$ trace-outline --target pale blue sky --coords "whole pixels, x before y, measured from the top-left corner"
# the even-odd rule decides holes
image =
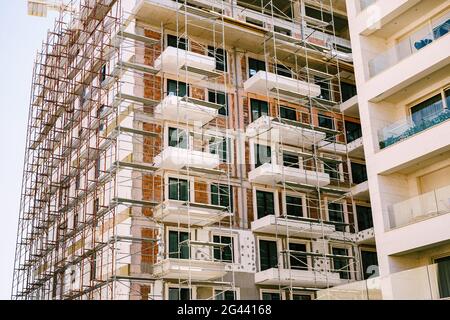
[[[33,61],[37,51],[40,47],[48,29],[53,25],[55,14],[49,14],[48,18],[27,17],[27,0],[0,0],[0,202],[1,206],[0,235],[0,299],[10,299],[10,294],[18,216],[24,151]]]

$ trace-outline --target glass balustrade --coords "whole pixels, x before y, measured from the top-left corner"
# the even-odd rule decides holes
[[[399,42],[395,46],[380,54],[371,60],[369,62],[369,76],[373,77],[392,66],[398,63],[404,59],[419,51],[425,47],[448,33],[450,29],[450,12],[441,17],[430,21],[420,29]]]

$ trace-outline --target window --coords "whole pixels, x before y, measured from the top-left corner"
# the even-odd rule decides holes
[[[286,196],[285,198],[286,204],[286,214],[289,216],[302,217],[303,215],[303,203],[302,205],[303,198],[299,197],[290,196]]]
[[[220,290],[215,290],[215,299],[218,300],[235,300],[235,292],[231,290],[224,291]]]
[[[189,201],[189,184],[188,180],[181,179],[175,178],[169,178],[169,199],[173,200],[188,201]]]
[[[167,46],[169,47],[173,47],[178,48],[183,50],[187,50],[187,40],[184,38],[177,38],[177,36],[171,35],[167,35]]]
[[[436,265],[437,263],[438,282],[440,298],[446,298],[450,297],[450,256],[442,258],[440,258],[435,260]]]
[[[343,204],[339,203],[329,202],[328,205],[328,212],[329,220],[333,222],[334,222],[338,223],[335,225],[336,231],[339,231],[344,232],[345,230]]]
[[[356,140],[361,137],[362,137],[362,132],[361,125],[358,123],[347,121],[345,121],[346,135],[347,143],[349,143]]]
[[[259,167],[265,163],[271,163],[271,148],[272,147],[264,145],[256,144],[254,145],[255,151],[255,168]]]
[[[186,243],[189,238],[189,234],[187,232],[173,231],[169,231],[169,258],[182,259],[189,259],[190,253],[189,247],[187,243]]]
[[[101,165],[101,159],[99,158],[97,158],[94,166],[94,171],[95,169],[94,175],[95,179],[98,179],[100,175]]]
[[[208,101],[214,103],[224,106],[218,110],[218,113],[222,115],[228,115],[228,100],[225,94],[226,93],[214,91],[208,91]]]
[[[450,109],[450,89],[447,89],[444,93],[445,96],[446,106],[447,109]]]
[[[307,270],[308,269],[307,256],[302,252],[306,252],[306,246],[305,244],[295,243],[289,243],[289,250],[291,251],[289,257],[290,264],[290,268],[293,269]]]
[[[361,251],[361,258],[362,262],[363,272],[364,279],[368,279],[369,277],[374,275],[378,275],[378,265],[377,254],[376,252],[368,251]]]
[[[183,149],[187,149],[188,147],[188,139],[186,131],[182,129],[169,127],[168,132],[169,135],[168,140],[168,145],[172,147],[182,148]]]
[[[345,18],[338,16],[334,14],[333,16],[329,13],[322,10],[307,6],[305,6],[305,14],[310,17],[319,20],[330,23],[323,29],[329,33],[333,33],[334,29],[337,36],[348,38],[348,22]],[[308,27],[315,28],[322,32],[323,27],[316,27],[314,23],[307,23]]]
[[[232,186],[220,184],[211,184],[211,203],[214,205],[218,205],[226,207],[232,212],[233,210],[233,190]]]
[[[320,86],[321,90],[321,94],[320,94],[319,98],[325,100],[331,100],[331,94],[330,85],[330,81],[323,78],[322,78],[315,76],[316,84]]]
[[[293,35],[292,34],[291,30],[281,27],[275,25],[274,27],[274,31],[278,33],[283,34],[289,36]]]
[[[306,300],[304,301],[312,300],[311,297],[311,295],[305,294],[298,294],[294,293],[292,296],[292,300]]]
[[[258,100],[254,99],[251,99],[251,105],[252,121],[254,121],[261,117],[261,116],[268,115],[268,103],[265,101]]]
[[[260,271],[263,271],[272,268],[277,268],[278,264],[278,257],[277,246],[276,241],[261,240],[259,241],[260,261]]]
[[[354,84],[344,83],[346,82],[341,82],[341,91],[342,101],[344,102],[357,95],[357,88]]]
[[[219,158],[222,163],[226,163],[229,162],[228,153],[228,148],[229,143],[227,143],[227,141],[229,142],[230,140],[226,138],[218,137],[214,137],[210,139],[209,144],[209,150],[211,154],[218,154]]]
[[[233,260],[233,238],[229,236],[222,236],[214,235],[213,238],[213,242],[216,243],[226,244],[226,246],[214,247],[214,259],[219,261],[228,262],[232,262]]]
[[[319,127],[325,128],[327,129],[334,130],[334,119],[328,116],[321,114],[319,114],[318,117],[318,123]],[[326,140],[331,142],[335,142],[335,138],[334,134],[330,132],[326,132]]]
[[[273,192],[257,191],[256,191],[257,213],[258,219],[262,218],[265,216],[270,215],[274,215],[275,213],[274,200],[274,196]]]
[[[280,299],[280,295],[279,293],[271,292],[263,292],[262,295],[262,300],[282,300]]]
[[[415,125],[420,125],[425,122],[433,119],[438,113],[442,112],[443,108],[443,103],[442,99],[441,94],[439,94],[418,104],[411,108],[412,119]]]
[[[277,64],[276,67],[276,73],[281,76],[286,76],[284,77],[292,78],[292,74],[291,70],[283,65],[279,64]]]
[[[333,248],[332,251],[333,255],[338,256],[344,256],[344,257],[337,257],[333,257],[333,264],[334,272],[338,272],[340,276],[341,279],[350,279],[349,259],[345,257],[345,256],[348,256],[348,252],[347,249],[341,248]]]
[[[102,82],[106,80],[107,68],[106,64],[104,64],[101,69],[100,82]]]
[[[186,288],[169,288],[169,300],[190,300],[190,289]]]
[[[264,27],[264,23],[262,21],[248,17],[246,17],[246,22],[260,27]]]
[[[280,106],[280,116],[283,120],[284,119],[295,121],[297,120],[296,114],[296,110],[294,109],[282,106]]]
[[[299,168],[299,158],[297,154],[287,153],[289,152],[283,152],[283,166],[293,168]]]
[[[249,67],[249,77],[251,77],[257,73],[259,71],[266,71],[266,69],[265,62],[263,61],[251,58],[248,59]]]
[[[364,182],[368,180],[367,176],[366,165],[364,164],[362,164],[351,162],[352,178],[354,184],[359,184]]]
[[[356,205],[356,209],[358,226],[358,230],[360,231],[372,228],[373,226],[372,214],[371,207],[366,206],[362,206]]]
[[[213,46],[208,46],[208,56],[213,57],[215,57],[216,61],[216,70],[227,72],[227,53],[224,49],[218,48],[215,49]]]
[[[177,81],[175,80],[167,80],[167,94],[168,96],[173,95],[181,97],[189,96],[189,87],[186,83]]]
[[[325,173],[329,174],[331,180],[338,181],[340,181],[340,167],[338,162],[330,160],[323,160],[324,170]]]

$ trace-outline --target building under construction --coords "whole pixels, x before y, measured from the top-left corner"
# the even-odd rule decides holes
[[[12,299],[314,299],[317,290],[368,278],[377,264],[366,172],[357,104],[345,0],[73,0],[61,8],[53,30],[49,31],[34,64],[12,293]]]

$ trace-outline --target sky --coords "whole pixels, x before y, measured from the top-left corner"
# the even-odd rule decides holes
[[[10,299],[17,227],[19,211],[21,184],[28,112],[33,64],[37,51],[40,47],[48,29],[52,27],[56,14],[51,12],[47,18],[31,17],[27,15],[27,0],[0,0],[0,202],[1,206],[0,213],[1,217],[0,224],[0,300]]]

